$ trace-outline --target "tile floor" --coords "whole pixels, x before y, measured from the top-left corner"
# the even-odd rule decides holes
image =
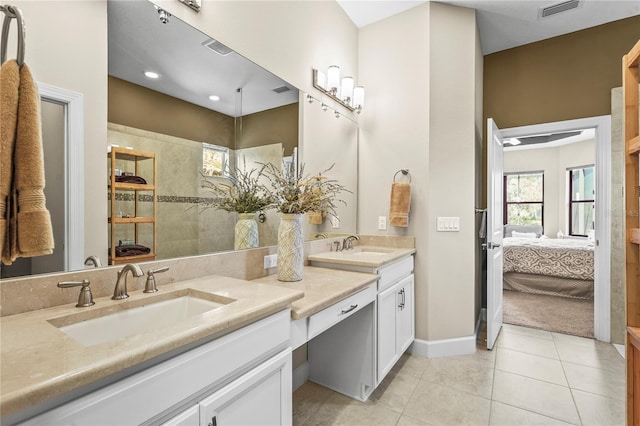
[[[293,393],[293,425],[509,425],[625,425],[625,361],[613,346],[588,339],[505,324],[493,352],[480,347],[474,355],[431,359],[405,354],[365,404],[308,381]]]

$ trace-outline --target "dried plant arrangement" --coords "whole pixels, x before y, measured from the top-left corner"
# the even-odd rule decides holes
[[[337,180],[331,179],[323,175],[334,167],[334,165],[314,176],[305,176],[303,163],[297,172],[294,166],[279,168],[271,163],[263,164],[263,174],[269,181],[272,187],[274,208],[281,213],[296,214],[311,212],[320,212],[331,215],[336,216],[337,202],[346,205],[344,200],[337,198],[343,192],[351,192],[344,186],[339,184]]]
[[[226,212],[249,213],[254,213],[268,208],[274,203],[274,198],[266,186],[260,182],[260,177],[263,176],[264,165],[259,169],[252,169],[247,172],[246,163],[244,168],[233,171],[229,170],[227,179],[230,183],[216,182],[209,179],[204,179],[202,183],[202,187],[207,189],[213,194],[213,198],[206,198],[201,200],[200,204],[205,208],[213,208],[228,211]]]

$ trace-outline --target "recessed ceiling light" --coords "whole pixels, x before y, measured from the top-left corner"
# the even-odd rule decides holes
[[[149,78],[154,79],[155,79],[159,78],[159,74],[155,72],[149,71],[145,71],[144,75]]]
[[[209,98],[211,101],[219,101],[220,99],[220,97],[216,95],[213,95],[209,96]]]

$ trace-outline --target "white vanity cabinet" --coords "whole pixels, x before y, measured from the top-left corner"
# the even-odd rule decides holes
[[[287,350],[272,358],[224,387],[168,421],[161,426],[180,426],[285,425],[291,423],[291,352]]]
[[[310,256],[311,264],[317,266],[361,272],[374,273],[378,275],[375,317],[376,329],[375,335],[376,357],[376,376],[375,384],[376,388],[415,339],[414,284],[414,255],[408,255],[380,266],[373,265],[364,265],[360,259],[352,264],[346,262],[348,254],[344,255],[342,262],[335,262],[330,259],[325,260],[318,256]]]
[[[193,425],[216,426],[261,424],[270,425],[292,424],[292,402],[290,327],[290,310],[286,309],[216,339],[174,356],[147,368],[132,373],[121,379],[25,421],[21,425],[63,424],[68,425]]]
[[[377,371],[378,383],[384,378],[413,341],[415,336],[414,325],[414,275],[412,274],[397,282],[391,287],[379,293],[377,297],[378,310],[377,321]]]

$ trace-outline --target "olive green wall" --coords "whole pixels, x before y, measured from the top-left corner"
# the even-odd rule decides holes
[[[276,143],[282,143],[284,148],[284,156],[290,156],[293,152],[293,148],[298,146],[298,122],[299,114],[298,109],[299,105],[297,102],[288,105],[263,111],[248,115],[242,117],[242,129],[241,136],[238,140],[235,149],[239,149],[273,144]]]
[[[640,37],[640,15],[583,30],[484,56],[484,118],[492,117],[500,128],[504,128],[611,114],[611,89],[621,86],[621,59]]]
[[[115,123],[135,128],[171,136],[233,148],[234,144],[234,118],[128,82],[109,75],[108,82],[108,122]]]

